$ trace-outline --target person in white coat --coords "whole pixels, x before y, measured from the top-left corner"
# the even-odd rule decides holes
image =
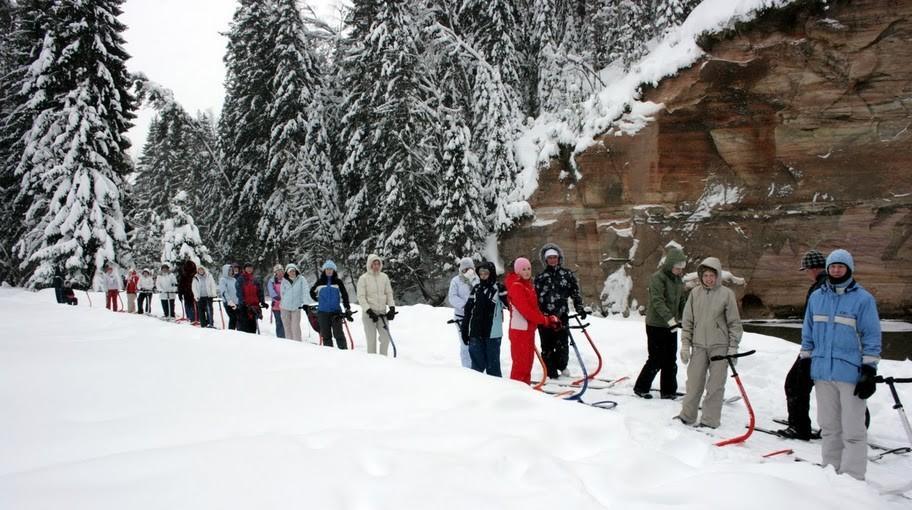
[[[142,269],[138,287],[138,314],[151,313],[151,307],[152,295],[154,288],[154,281],[151,270],[147,269]]]
[[[168,264],[163,264],[160,269],[160,273],[156,278],[155,286],[159,293],[164,317],[168,319],[175,319],[175,300],[177,293],[177,281]]]
[[[121,283],[112,266],[107,266],[104,271],[102,278],[103,287],[106,293],[106,308],[114,311],[118,311],[119,293],[121,289]]]
[[[302,338],[301,325],[301,310],[304,305],[307,283],[304,277],[300,276],[297,264],[289,263],[285,268],[285,273],[281,283],[280,317],[284,328],[285,338],[301,342]]]
[[[367,271],[359,277],[356,288],[359,302],[363,312],[362,321],[364,328],[368,353],[377,353],[377,338],[378,332],[380,337],[380,351],[381,355],[387,355],[390,339],[387,322],[393,319],[396,313],[393,293],[388,276],[382,272],[382,260],[377,254],[369,254],[367,261]]]
[[[217,286],[214,279],[202,265],[197,267],[197,272],[192,282],[192,292],[197,308],[196,312],[200,327],[209,328],[213,328],[213,298],[217,297],[218,291]]]
[[[478,282],[478,278],[475,271],[473,258],[465,257],[460,260],[458,269],[459,273],[451,279],[448,292],[448,301],[454,310],[454,319],[460,324],[464,316],[464,307],[470,296],[472,289]],[[464,343],[460,329],[461,328],[457,328],[458,345],[460,346],[460,358],[462,366],[466,368],[471,368],[472,366],[468,345]]]

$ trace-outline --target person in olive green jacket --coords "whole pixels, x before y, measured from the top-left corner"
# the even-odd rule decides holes
[[[688,364],[686,390],[681,411],[677,418],[686,424],[695,424],[701,398],[705,392],[699,426],[715,428],[720,424],[722,403],[729,365],[726,361],[710,362],[712,356],[737,354],[742,334],[742,329],[738,307],[734,292],[721,284],[723,274],[721,264],[717,258],[708,257],[700,265],[697,272],[701,284],[691,291],[684,308],[680,357],[684,364]]]
[[[680,249],[673,247],[668,250],[660,269],[651,276],[648,289],[649,299],[647,306],[646,325],[648,357],[634,385],[634,393],[645,399],[652,398],[650,391],[654,378],[661,370],[660,385],[660,394],[662,399],[674,399],[677,392],[677,339],[676,328],[680,327],[683,309],[686,298],[682,276],[686,263],[686,256]]]

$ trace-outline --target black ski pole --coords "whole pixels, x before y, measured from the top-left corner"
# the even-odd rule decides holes
[[[393,357],[397,359],[397,350],[396,345],[389,330],[387,320],[385,315],[380,315],[379,317],[383,324],[383,326],[387,333],[391,345],[393,349]]]
[[[912,383],[912,378],[899,378],[878,376],[874,379],[878,383],[886,383],[890,389],[894,402],[893,409],[896,409],[899,415],[910,445],[912,445],[912,426],[906,414],[898,393],[895,387],[895,384],[902,383]]]

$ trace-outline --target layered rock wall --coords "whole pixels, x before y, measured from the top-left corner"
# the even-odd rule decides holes
[[[652,122],[633,136],[605,136],[576,158],[580,180],[559,179],[568,164],[556,160],[540,176],[538,190],[530,201],[537,217],[502,238],[502,258],[536,255],[539,244],[554,240],[566,250],[568,266],[579,272],[587,302],[617,311],[646,300],[645,284],[671,241],[680,244],[693,262],[707,256],[719,257],[727,269],[747,280],[737,291],[745,317],[796,315],[800,311],[809,281],[796,268],[803,252],[813,247],[825,252],[841,246],[856,255],[857,279],[877,296],[882,316],[912,317],[912,256],[908,240],[912,234],[912,0],[808,3],[769,13],[729,34],[704,38],[705,58],[646,92],[643,99],[664,104]],[[629,295],[619,303],[617,287],[627,276],[633,281]]]

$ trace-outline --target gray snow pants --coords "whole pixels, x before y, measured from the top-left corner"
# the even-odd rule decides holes
[[[867,455],[865,420],[866,401],[853,395],[855,385],[850,383],[817,380],[814,385],[817,400],[818,422],[821,428],[822,444],[821,456],[823,465],[832,465],[839,474],[845,473],[859,480],[864,480],[866,471]]]
[[[377,340],[378,334],[380,341],[380,354],[387,355],[389,344],[390,346],[390,337],[387,329],[385,329],[381,320],[375,322],[371,320],[368,314],[364,313],[362,317],[362,321],[365,333],[365,337],[367,348],[367,352],[373,354],[377,352]]]
[[[705,392],[702,404],[701,424],[715,428],[720,425],[725,384],[728,373],[728,363],[724,361],[711,362],[709,357],[717,355],[726,355],[728,351],[728,345],[723,345],[709,348],[694,346],[692,350],[692,355],[687,368],[686,393],[682,403],[682,409],[679,415],[684,422],[690,424],[696,423],[701,398]],[[707,381],[707,371],[709,376]]]

